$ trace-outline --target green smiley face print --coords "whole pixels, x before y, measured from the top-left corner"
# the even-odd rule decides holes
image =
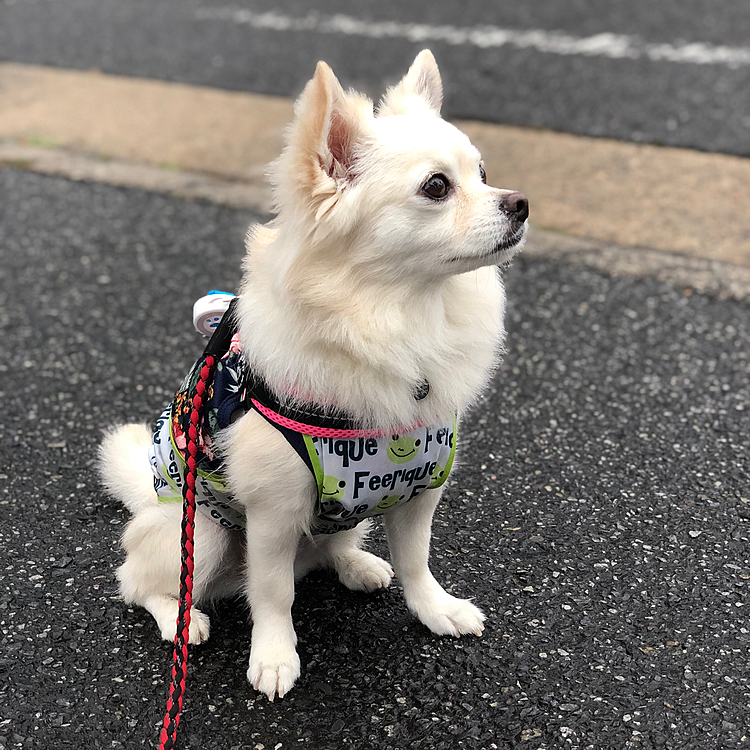
[[[323,478],[321,500],[338,500],[342,499],[346,485],[345,480],[339,480],[336,476],[325,475]]]
[[[390,442],[387,447],[386,454],[391,461],[398,464],[407,463],[417,456],[419,446],[421,445],[421,439],[405,436],[393,435]]]

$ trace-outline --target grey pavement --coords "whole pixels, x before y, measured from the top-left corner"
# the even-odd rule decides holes
[[[699,46],[740,48],[750,57],[750,5],[729,0],[634,0],[626,3],[603,3],[592,0],[457,3],[443,0],[413,2],[352,0],[262,0],[238,4],[227,0],[63,0],[1,0],[0,59],[86,69],[295,97],[311,74],[318,59],[326,59],[342,77],[343,83],[379,96],[385,83],[395,82],[420,48],[431,46],[443,70],[446,86],[445,113],[451,116],[543,127],[576,133],[750,155],[750,64],[711,64],[583,54],[553,54],[540,48],[488,47],[429,39],[410,39],[402,33],[390,38],[369,38],[351,30],[352,21],[388,21],[458,29],[496,27],[521,31],[561,32],[581,39],[595,35],[624,35],[642,45]],[[312,8],[322,19],[344,13],[348,32],[294,31],[288,23],[307,17]],[[256,28],[237,19],[236,10],[258,15],[269,10],[286,19],[279,28]],[[607,37],[600,44],[616,50],[618,40]]]
[[[460,462],[436,517],[432,562],[435,574],[453,593],[473,596],[489,617],[484,637],[457,640],[434,637],[406,611],[397,583],[377,596],[354,595],[322,572],[299,584],[294,610],[304,674],[288,698],[269,704],[244,682],[250,639],[247,610],[241,602],[226,602],[215,608],[210,642],[191,651],[181,748],[503,748],[659,748],[699,750],[745,747],[749,730],[750,432],[750,308],[647,279],[616,278],[562,261],[520,256],[507,273],[509,349],[489,392],[460,428]],[[166,699],[171,653],[148,614],[118,601],[113,571],[123,557],[117,543],[128,515],[99,489],[92,464],[101,429],[117,421],[154,419],[203,345],[189,324],[192,301],[210,288],[236,289],[248,212],[5,169],[0,172],[0,324],[2,335],[0,434],[0,556],[0,748],[137,748],[154,746]],[[371,548],[386,554],[382,531],[376,532]]]

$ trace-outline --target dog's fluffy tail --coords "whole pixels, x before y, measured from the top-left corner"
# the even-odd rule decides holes
[[[153,484],[153,476],[148,459],[148,451],[152,438],[148,428],[141,424],[130,424],[117,427],[106,434],[99,450],[99,471],[103,485],[115,497],[120,500],[133,514],[146,505],[156,504],[158,500]]]

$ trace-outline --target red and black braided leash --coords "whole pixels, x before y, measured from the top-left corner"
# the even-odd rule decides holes
[[[208,399],[207,392],[214,374],[216,362],[227,351],[235,328],[234,319],[235,297],[204,351],[203,361],[192,399],[192,405],[185,458],[185,476],[183,484],[183,512],[181,528],[181,567],[178,611],[170,689],[166,710],[160,735],[159,750],[175,750],[177,733],[186,686],[189,632],[191,617],[194,563],[194,538],[196,501],[195,488],[197,473],[198,440],[202,427],[205,404]]]
[[[205,394],[214,366],[214,357],[209,355],[205,358],[196,387],[196,392],[193,397],[188,434],[185,479],[183,486],[183,513],[181,529],[181,568],[178,611],[171,682],[167,707],[160,736],[159,750],[174,750],[186,684],[189,632],[191,616],[194,562],[194,535],[196,502],[195,489],[197,470],[196,458],[199,432],[201,428]]]

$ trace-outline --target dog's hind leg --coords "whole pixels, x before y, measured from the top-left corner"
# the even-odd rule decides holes
[[[181,503],[175,502],[157,504],[144,508],[131,519],[123,537],[123,546],[127,554],[126,560],[117,572],[121,593],[126,602],[143,606],[153,615],[165,640],[174,640],[176,629],[181,561],[180,549]],[[214,582],[226,574],[227,561],[231,558],[232,533],[197,512],[196,517],[193,601],[198,604],[210,598],[215,591]],[[193,605],[191,612],[189,643],[195,644],[205,641],[209,634],[209,617]]]
[[[174,641],[178,611],[178,600],[172,596],[155,594],[147,596],[141,603],[153,616],[161,632],[162,638],[169,641]],[[189,644],[199,644],[208,639],[210,631],[210,621],[207,615],[195,607],[191,607],[191,620],[189,628]]]
[[[388,562],[361,548],[370,530],[372,522],[368,519],[362,522],[352,529],[338,532],[324,538],[322,551],[324,558],[324,564],[335,569],[342,584],[351,590],[371,592],[388,586],[394,574],[393,570]]]
[[[164,639],[173,641],[176,629],[181,561],[180,543],[182,502],[160,502],[153,487],[153,476],[148,459],[148,448],[152,440],[150,432],[144,425],[131,424],[117,427],[106,435],[99,452],[99,468],[104,486],[133,513],[123,536],[126,559],[117,572],[121,593],[126,602],[145,607],[155,618]],[[232,555],[232,533],[197,512],[195,539],[195,567],[193,600],[198,605],[210,595],[219,596],[239,590],[241,583],[236,574],[232,576],[232,562],[237,563],[237,554]],[[207,639],[209,634],[209,617],[193,606],[191,613],[189,643],[199,643]]]

